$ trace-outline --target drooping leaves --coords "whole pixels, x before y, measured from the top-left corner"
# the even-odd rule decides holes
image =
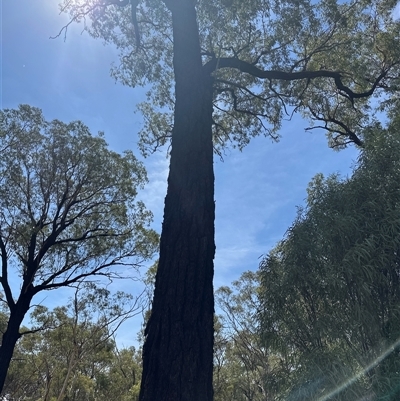
[[[298,217],[284,239],[261,263],[262,295],[263,312],[261,316],[263,343],[292,360],[292,384],[288,388],[289,399],[325,399],[331,393],[334,400],[357,399],[368,396],[378,400],[395,400],[400,395],[398,358],[400,350],[400,275],[399,262],[400,240],[400,181],[399,148],[400,128],[398,117],[387,129],[377,126],[365,133],[365,148],[362,152],[352,177],[342,180],[337,176],[327,178],[317,175],[309,186],[307,207],[299,211]]]

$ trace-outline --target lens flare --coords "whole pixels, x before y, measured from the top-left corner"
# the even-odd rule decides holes
[[[370,370],[374,368],[395,350],[400,344],[400,337],[397,341],[390,346],[384,351],[375,359],[361,371],[342,383],[332,391],[326,395],[319,398],[317,401],[327,401],[351,385],[365,374],[369,372]],[[364,398],[358,401],[368,401]]]

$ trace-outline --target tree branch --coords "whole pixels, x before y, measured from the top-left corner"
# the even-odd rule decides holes
[[[90,7],[86,8],[87,4],[85,4],[80,7],[83,11],[79,12],[71,18],[71,20],[64,26],[60,30],[55,36],[50,36],[50,39],[55,39],[61,36],[64,31],[64,42],[66,39],[67,31],[70,25],[75,22],[79,22],[81,18],[85,19],[86,16],[97,8],[106,6],[111,5],[116,5],[122,7],[128,5],[130,2],[130,0],[105,0],[104,3],[96,3]],[[64,12],[68,5],[61,9],[61,12]]]
[[[4,290],[7,302],[10,310],[16,305],[12,296],[12,292],[8,282],[8,263],[7,252],[5,244],[0,236],[0,247],[2,263],[2,273],[0,279],[0,283],[1,283]]]
[[[358,146],[363,147],[364,145],[363,141],[357,136],[355,132],[350,129],[346,124],[340,121],[333,116],[328,115],[327,117],[320,117],[314,110],[310,109],[309,110],[315,120],[325,122],[325,126],[323,127],[317,126],[319,127],[314,127],[306,128],[306,130],[310,130],[316,128],[323,128],[330,132],[334,132],[339,134],[341,136],[347,136],[353,142]],[[333,129],[328,127],[328,123],[332,123],[342,128],[344,132]]]
[[[205,72],[209,74],[219,69],[226,68],[233,68],[258,78],[265,79],[291,81],[306,79],[325,78],[329,78],[334,79],[336,86],[342,93],[342,95],[349,99],[353,105],[354,99],[368,97],[373,94],[382,79],[386,76],[388,69],[383,69],[380,75],[376,79],[371,88],[367,91],[358,93],[353,91],[342,82],[342,73],[338,71],[319,70],[315,71],[309,71],[289,72],[273,70],[269,70],[265,71],[248,62],[235,58],[214,58],[206,63],[203,67]]]
[[[78,274],[77,276],[58,282],[51,283],[54,279],[58,278],[61,274],[66,272],[71,269],[68,268],[63,271],[59,271],[52,275],[41,284],[34,287],[34,294],[35,294],[43,290],[48,290],[57,288],[62,287],[67,287],[73,284],[78,283],[89,277],[94,276],[113,277],[113,273],[105,271],[104,270],[112,266],[125,265],[121,260],[127,255],[123,255],[107,263],[102,264],[95,268],[85,273]],[[114,277],[120,276],[115,273],[114,272]]]

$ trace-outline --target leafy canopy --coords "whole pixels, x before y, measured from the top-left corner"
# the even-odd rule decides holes
[[[376,110],[394,107],[398,99],[400,54],[399,39],[400,20],[395,21],[392,13],[397,0],[322,0],[318,2],[307,0],[270,1],[262,0],[200,0],[196,4],[200,42],[205,73],[214,76],[213,118],[214,122],[214,146],[217,151],[229,144],[243,148],[253,136],[263,134],[278,140],[278,131],[284,118],[288,118],[297,110],[313,121],[313,127],[322,127],[327,131],[331,146],[341,147],[350,142],[362,145],[362,129],[374,123]],[[142,0],[131,5],[127,0],[63,0],[61,10],[70,13],[71,22],[84,20],[86,30],[92,35],[116,46],[120,52],[120,63],[112,68],[112,75],[124,84],[132,87],[141,86],[148,88],[147,101],[138,106],[146,119],[141,135],[141,150],[146,153],[165,143],[171,135],[174,103],[173,36],[171,15],[168,9],[178,2],[174,0]],[[133,25],[132,10],[138,22]]]
[[[146,210],[142,202],[135,200],[138,188],[147,181],[143,165],[129,151],[121,155],[108,149],[102,134],[94,137],[83,123],[78,121],[67,124],[57,120],[47,122],[39,109],[22,104],[17,110],[1,110],[0,131],[0,239],[2,263],[2,272],[0,278],[8,305],[12,308],[15,303],[11,289],[9,278],[14,271],[18,271],[21,278],[21,296],[29,288],[33,291],[32,296],[39,291],[73,284],[94,276],[112,277],[125,274],[122,268],[119,273],[112,267],[118,265],[135,265],[152,256],[157,247],[157,234],[146,226],[151,222],[151,213]]]

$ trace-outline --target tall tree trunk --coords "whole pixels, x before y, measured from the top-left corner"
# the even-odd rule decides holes
[[[0,349],[0,394],[1,396],[7,374],[7,373],[13,354],[17,342],[21,336],[19,331],[23,320],[29,308],[30,302],[32,298],[29,294],[25,293],[24,295],[21,295],[19,300],[12,308],[6,330],[3,334]]]
[[[195,8],[192,0],[165,0],[172,13],[174,38],[174,61],[176,102],[169,177],[160,247],[160,257],[156,279],[152,313],[146,329],[146,338],[143,351],[143,373],[139,401],[211,401],[213,397],[212,382],[213,352],[213,323],[214,305],[213,290],[214,226],[215,215],[212,131],[212,79],[203,73]]]

